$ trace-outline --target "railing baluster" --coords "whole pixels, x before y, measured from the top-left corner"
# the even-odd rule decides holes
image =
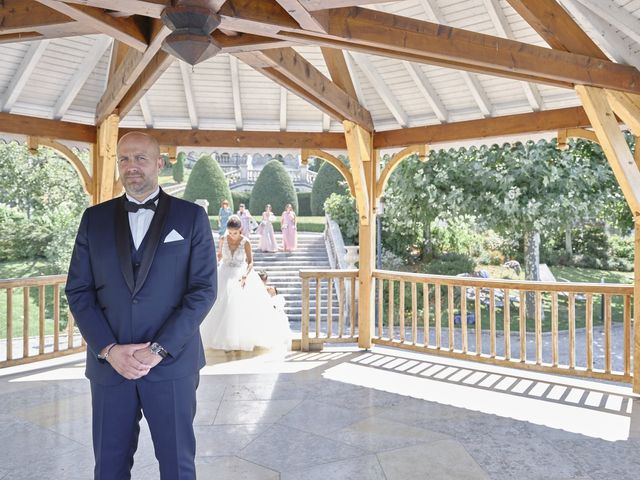
[[[591,292],[586,295],[585,315],[586,317],[585,321],[586,339],[586,367],[587,371],[593,371],[593,296]]]
[[[59,337],[60,315],[60,285],[56,283],[54,286],[54,300],[53,313],[54,317],[53,334],[53,351],[58,353],[59,349]]]
[[[490,287],[490,354],[491,358],[495,358],[496,354],[496,317],[495,294],[495,289]]]
[[[389,325],[388,326],[389,338],[392,342],[394,339],[394,299],[395,291],[394,293],[395,283],[393,280],[389,280],[389,286],[388,309],[388,321]]]
[[[44,354],[45,344],[45,289],[44,285],[40,285],[39,287],[39,354]]]
[[[503,292],[504,296],[503,307],[503,321],[504,343],[504,356],[506,360],[510,360],[511,356],[510,328],[510,289],[504,289]]]
[[[475,321],[475,351],[476,355],[481,355],[482,351],[482,330],[481,307],[481,291],[480,287],[475,287],[474,291],[475,295],[474,307]]]
[[[351,298],[350,321],[350,336],[352,339],[355,335],[356,308],[356,277],[351,277],[351,290],[350,294]]]
[[[405,283],[402,279],[399,284],[399,320],[400,340],[401,344],[405,342]]]
[[[520,362],[526,362],[526,292],[521,288],[519,292],[520,303],[519,306],[519,320],[520,358]]]
[[[467,354],[468,348],[467,316],[466,291],[466,287],[460,287],[460,291],[461,307],[460,309],[461,313],[460,317],[461,319],[461,334],[462,352]]]
[[[535,295],[535,338],[536,360],[537,365],[542,365],[542,292],[536,290]]]
[[[435,292],[435,334],[436,348],[441,349],[442,324],[441,319],[442,314],[441,297],[441,285],[436,283],[434,286]]]
[[[624,344],[624,375],[630,375],[631,365],[630,359],[631,355],[630,353],[631,333],[631,295],[624,295],[624,307],[623,326],[624,334],[623,332]]]
[[[605,338],[605,372],[610,374],[612,361],[611,354],[611,329],[612,325],[611,306],[611,294],[605,294],[604,320]]]
[[[321,290],[320,292],[321,286],[321,279],[317,276],[315,280],[316,281],[315,286],[316,286],[315,291],[315,322],[316,338],[320,338],[321,334]]]
[[[429,288],[428,283],[422,283],[423,291],[423,325],[424,345],[428,346],[430,342],[430,315]]]
[[[310,347],[309,343],[309,319],[310,313],[309,302],[310,290],[309,279],[306,277],[302,277],[302,305],[301,334],[301,351],[308,352]]]
[[[23,289],[23,358],[29,357],[29,325],[30,321],[29,316],[29,292],[30,288],[26,285]]]
[[[576,363],[575,338],[576,333],[575,316],[575,293],[571,292],[568,298],[568,310],[569,332],[569,367],[573,369]]]
[[[384,281],[381,277],[376,279],[378,290],[378,338],[383,338],[384,322],[383,323],[384,311]]]
[[[552,336],[552,366],[557,367],[558,365],[559,348],[558,345],[558,292],[552,292],[551,320]]]
[[[332,330],[333,324],[333,283],[331,278],[327,278],[328,289],[327,290],[327,337],[330,338],[333,334]]]
[[[6,289],[7,299],[7,310],[6,329],[7,333],[6,342],[7,360],[11,360],[13,357],[13,289],[9,287]]]
[[[454,351],[454,287],[451,285],[447,285],[447,294],[448,324],[448,338],[449,342],[448,347],[449,351]]]
[[[417,336],[417,284],[414,282],[411,283],[412,307],[412,344],[416,346]]]

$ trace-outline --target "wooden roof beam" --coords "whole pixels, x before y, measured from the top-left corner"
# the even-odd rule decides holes
[[[351,6],[369,5],[379,3],[386,3],[390,0],[300,0],[300,2],[309,12],[332,8],[353,7]]]
[[[154,121],[150,106],[146,96],[142,96],[139,101],[140,108],[142,113],[146,128],[154,128]]]
[[[96,111],[96,123],[99,124],[118,108],[121,119],[134,106],[159,76],[170,64],[170,55],[161,50],[162,41],[171,31],[159,21],[154,21],[152,39],[144,53],[130,48],[115,73],[109,80],[106,90],[99,102]]]
[[[554,0],[543,1],[537,0],[507,0],[511,6],[553,49],[580,54],[604,60],[609,59],[567,12]]]
[[[108,14],[103,10],[82,5],[72,5],[54,0],[38,0],[39,2],[72,18],[79,22],[91,26],[96,31],[110,36],[142,52],[147,49],[148,43],[146,32],[142,30],[140,26],[136,20],[132,18],[116,18]]]
[[[440,123],[444,123],[448,122],[448,113],[440,99],[436,91],[432,86],[422,69],[418,66],[412,63],[405,61],[401,61],[420,92],[426,99]]]
[[[337,85],[348,94],[355,98],[358,98],[354,84],[345,59],[345,54],[342,50],[324,47],[321,47],[321,51],[332,80]]]
[[[38,137],[45,137],[53,139],[61,139],[81,142],[86,143],[96,143],[96,129],[94,126],[56,120],[44,119],[30,116],[13,114],[0,112],[0,131],[8,133]]]
[[[250,148],[290,148],[346,149],[346,141],[343,133],[293,132],[276,132],[209,130],[149,129],[145,131],[156,138],[164,145],[171,145],[201,147],[215,147],[222,148],[227,147]],[[120,136],[137,129],[119,128]]]
[[[49,44],[49,40],[40,40],[32,43],[24,56],[22,61],[17,70],[13,75],[10,83],[6,89],[4,94],[0,99],[0,110],[4,112],[10,112],[23,90],[41,57]]]
[[[286,131],[287,127],[287,108],[288,104],[287,100],[288,94],[288,90],[284,87],[280,87],[280,108],[279,115],[280,131]]]
[[[325,32],[325,27],[323,24],[323,19],[318,15],[313,14],[304,6],[304,2],[300,0],[276,0],[298,23],[303,29],[312,31]]]
[[[184,92],[189,116],[192,128],[197,129],[199,124],[196,104],[192,81],[192,73],[189,65],[185,62],[178,60],[182,79]]]
[[[630,38],[636,43],[640,43],[640,21],[626,10],[610,0],[600,0],[596,1],[590,0],[577,0],[579,1],[603,19],[613,25]]]
[[[291,48],[265,50],[261,53],[247,54],[237,54],[238,58],[285,87],[297,94],[337,120],[341,121],[348,119],[368,129],[373,131],[373,123],[370,113],[361,106],[356,99],[350,96],[334,83],[327,78],[310,63]]]
[[[238,61],[236,57],[232,55],[229,55],[230,69],[231,82],[234,111],[234,117],[237,130],[243,130],[243,119],[241,98],[240,85],[240,79]]]
[[[38,32],[39,28],[46,26],[56,26],[74,22],[73,19],[33,0],[5,0],[0,3],[0,35],[5,35],[21,33],[33,33]]]
[[[536,132],[553,131],[565,128],[584,127],[590,127],[590,120],[582,107],[572,107],[560,109],[503,116],[484,119],[456,122],[452,122],[445,124],[377,132],[374,136],[374,148],[378,149],[382,148],[403,147],[412,144],[424,144],[431,145],[441,143],[475,139],[479,139]]]
[[[65,3],[70,3],[82,5],[104,9],[132,15],[140,15],[159,18],[162,12],[168,3],[168,0],[64,0]],[[57,2],[62,3],[63,0],[54,0]]]

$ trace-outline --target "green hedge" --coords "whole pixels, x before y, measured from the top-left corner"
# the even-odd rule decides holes
[[[219,210],[222,200],[226,199],[232,202],[232,195],[223,171],[217,162],[210,155],[203,155],[195,164],[190,175],[184,192],[183,199],[194,202],[197,199],[207,199],[209,202],[208,214],[217,214]],[[234,205],[230,205],[233,211]]]
[[[294,212],[298,213],[298,201],[293,183],[290,176],[278,160],[270,160],[263,168],[252,190],[249,208],[255,216],[262,213],[267,204],[271,204],[274,214],[279,215],[283,212],[287,204],[292,204]]]
[[[320,168],[317,176],[314,182],[311,194],[311,210],[313,215],[324,215],[325,211],[324,206],[326,200],[331,194],[336,193],[342,195],[347,193],[344,183],[344,178],[340,172],[332,165],[325,161]]]
[[[297,192],[298,202],[298,210],[297,214],[300,216],[312,216],[311,205],[311,192]]]
[[[186,152],[180,152],[177,156],[176,162],[172,168],[172,173],[174,181],[181,184],[184,180],[184,161],[186,157]]]
[[[235,192],[235,191],[231,193],[233,201],[235,208],[234,212],[238,210],[240,204],[244,204],[248,208],[251,196],[251,192],[249,191]],[[233,211],[233,206],[232,209]]]
[[[313,232],[320,233],[324,232],[325,222],[324,217],[305,216],[305,217],[297,217],[297,226],[298,232]],[[211,228],[217,231],[218,229],[218,219],[217,215],[209,216]],[[277,220],[273,224],[275,232],[280,232],[280,217],[276,216]]]

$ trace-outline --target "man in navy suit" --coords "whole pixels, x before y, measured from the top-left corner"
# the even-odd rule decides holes
[[[85,210],[80,224],[70,266],[66,288],[70,308],[87,344],[86,374],[91,384],[93,416],[94,474],[96,480],[129,480],[139,433],[139,422],[143,413],[148,422],[162,479],[195,479],[195,437],[193,429],[199,371],[206,363],[198,327],[216,299],[216,256],[208,217],[202,207],[167,195],[158,187],[158,174],[163,165],[157,141],[146,134],[135,132],[124,135],[118,144],[118,170],[127,194]]]

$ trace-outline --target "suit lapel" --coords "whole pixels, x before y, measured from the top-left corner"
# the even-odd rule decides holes
[[[128,219],[128,215],[124,208],[125,195],[123,195],[117,202],[115,215],[116,235],[116,246],[120,267],[129,290],[133,292],[134,288],[134,278],[132,264],[130,244],[130,229]]]
[[[133,293],[133,295],[137,294],[145,283],[148,274],[160,241],[161,234],[164,226],[170,202],[170,197],[160,188],[160,196],[158,201],[158,205],[147,233],[146,245],[145,246]]]

